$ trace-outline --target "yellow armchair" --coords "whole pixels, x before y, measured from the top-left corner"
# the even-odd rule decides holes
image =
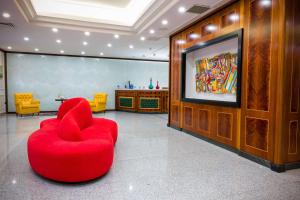
[[[109,96],[105,93],[96,93],[94,97],[94,100],[90,101],[89,102],[92,112],[99,112],[104,111],[105,113],[106,108],[107,96]]]
[[[37,113],[39,116],[40,108],[40,101],[35,99],[33,99],[33,97],[32,93],[15,93],[15,98],[16,114],[19,115],[32,114]]]

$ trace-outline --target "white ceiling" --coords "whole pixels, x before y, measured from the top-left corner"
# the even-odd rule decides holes
[[[44,53],[59,54],[61,50],[64,50],[64,54],[73,55],[80,55],[83,50],[86,56],[100,56],[100,52],[104,53],[103,57],[114,57],[143,59],[168,60],[168,36],[183,27],[204,15],[185,13],[179,13],[177,9],[181,6],[188,8],[194,5],[206,5],[211,7],[210,12],[231,0],[151,0],[153,2],[137,21],[134,25],[128,27],[106,23],[85,22],[80,20],[73,20],[50,16],[46,18],[39,15],[26,7],[23,2],[32,3],[28,0],[0,0],[0,22],[5,23],[11,23],[15,26],[13,28],[6,26],[0,25],[0,48],[8,51],[35,52],[35,48],[39,48],[39,53]],[[84,3],[103,4],[120,9],[125,8],[130,4],[131,0],[85,0]],[[84,0],[57,0],[55,1],[73,2],[80,3]],[[11,16],[7,18],[2,17],[3,12],[8,12]],[[60,29],[57,33],[51,32],[53,27]],[[168,25],[162,25],[161,20],[168,20]],[[85,36],[83,31],[89,31],[91,36]],[[155,29],[154,35],[149,33],[149,29]],[[119,34],[119,39],[114,39],[114,34]],[[23,37],[29,37],[29,41],[24,41]],[[141,35],[145,37],[145,41],[140,40]],[[62,41],[60,44],[56,43],[57,38]],[[82,44],[85,40],[89,44],[85,46]],[[107,46],[108,42],[112,44],[112,48]],[[128,45],[132,45],[135,47],[130,49]],[[13,48],[11,50],[7,49],[9,45]]]

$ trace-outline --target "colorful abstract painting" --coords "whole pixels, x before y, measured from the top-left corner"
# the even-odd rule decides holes
[[[195,79],[196,81],[196,92],[199,93],[227,94],[231,94],[235,95],[237,90],[237,54],[228,53],[224,53],[208,58],[204,58],[195,61],[196,69]]]

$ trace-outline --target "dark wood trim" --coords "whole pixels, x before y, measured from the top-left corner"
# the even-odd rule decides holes
[[[211,17],[212,16],[221,11],[225,8],[228,7],[237,2],[241,0],[233,0],[225,4],[213,11],[207,14],[193,22],[186,26],[180,29],[173,33],[169,36],[171,38],[179,33],[180,33],[190,28],[198,23],[199,23],[199,22]]]
[[[60,54],[42,53],[29,52],[13,51],[3,51],[5,52],[15,54],[24,54],[37,55],[54,56],[58,56],[73,57],[90,58],[106,59],[121,60],[126,60],[141,61],[145,61],[162,62],[169,62],[169,60],[158,60],[144,59],[130,58],[114,57],[110,57],[92,56],[83,56],[79,55],[65,54]]]

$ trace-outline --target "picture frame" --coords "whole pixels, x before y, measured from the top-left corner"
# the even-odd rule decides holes
[[[240,107],[241,101],[242,52],[243,36],[243,29],[239,29],[239,30],[229,33],[208,41],[199,43],[191,47],[184,50],[181,55],[181,101],[186,102],[233,107]]]

